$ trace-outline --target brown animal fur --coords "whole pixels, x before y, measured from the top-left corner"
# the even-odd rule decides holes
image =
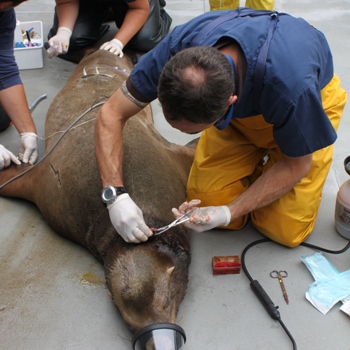
[[[35,203],[50,226],[58,233],[86,247],[104,264],[106,280],[113,299],[125,321],[134,331],[149,324],[161,322],[175,322],[178,308],[186,290],[190,260],[189,232],[181,226],[161,235],[150,238],[148,242],[140,244],[126,244],[111,226],[107,210],[101,202],[101,185],[95,158],[93,133],[94,123],[90,122],[71,129],[55,147],[56,142],[62,133],[54,134],[66,129],[78,117],[96,102],[111,95],[123,82],[133,67],[127,57],[121,58],[100,49],[82,60],[50,107],[46,122],[46,136],[50,136],[46,144],[46,154],[54,147],[52,152],[23,176],[0,189],[0,195],[23,198]],[[160,227],[173,220],[171,209],[184,201],[187,177],[193,159],[194,151],[193,147],[181,146],[167,142],[154,128],[150,106],[128,121],[124,129],[124,172],[125,186],[130,195],[143,211],[146,223],[151,227]],[[102,66],[117,67],[112,77],[100,75],[83,76],[83,68]],[[27,169],[25,165],[17,166],[13,165],[8,169],[0,172],[0,184]],[[95,108],[86,114],[76,125],[95,118],[99,108]],[[127,74],[121,72],[120,69],[125,69]],[[108,73],[114,71],[109,68]]]

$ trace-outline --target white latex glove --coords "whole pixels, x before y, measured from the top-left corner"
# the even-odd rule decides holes
[[[3,146],[0,143],[0,170],[2,170],[7,167],[11,164],[11,161],[19,166],[21,163],[13,153],[8,150]]]
[[[72,33],[72,32],[69,28],[65,27],[59,27],[57,31],[57,34],[48,41],[51,48],[52,46],[55,51],[51,50],[51,54],[55,55],[64,53],[63,54],[68,52],[69,44]]]
[[[149,237],[153,235],[153,233],[149,228],[144,221],[143,216],[141,209],[137,206],[127,193],[118,196],[116,200],[112,204],[107,206],[112,224],[121,237],[128,243],[138,243],[147,241]]]
[[[106,50],[111,52],[120,57],[123,57],[123,51],[122,51],[124,47],[122,43],[122,42],[117,39],[112,39],[112,40],[101,45],[100,49]]]
[[[201,232],[210,230],[213,228],[221,226],[227,226],[230,222],[231,218],[231,214],[228,206],[219,206],[197,207],[201,201],[199,200],[192,200],[189,202],[185,202],[178,208],[180,209],[173,208],[172,211],[175,217],[177,218],[192,209],[195,208],[189,216],[190,220],[182,224],[197,232]]]
[[[20,136],[21,138],[21,142],[19,150],[19,159],[24,163],[28,163],[32,165],[35,163],[38,157],[37,141],[38,137],[35,133],[26,132],[28,133],[21,133]]]

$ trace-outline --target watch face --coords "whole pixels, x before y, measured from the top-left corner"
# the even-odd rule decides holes
[[[108,186],[103,190],[102,195],[102,197],[103,201],[107,203],[111,201],[112,199],[116,197],[116,192],[113,186]]]
[[[105,199],[108,201],[112,199],[113,195],[113,192],[111,188],[107,188],[104,192]]]

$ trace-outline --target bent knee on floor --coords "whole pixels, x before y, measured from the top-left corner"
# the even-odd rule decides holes
[[[308,238],[312,231],[314,227],[315,222],[315,218],[302,220],[299,220],[292,218],[286,216],[280,215],[274,217],[270,216],[265,220],[258,216],[253,213],[251,217],[252,223],[255,228],[262,234],[272,240],[278,243],[288,247],[293,248],[299,245]]]

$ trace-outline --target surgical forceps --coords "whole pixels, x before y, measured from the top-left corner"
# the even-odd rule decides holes
[[[176,226],[182,223],[186,222],[190,220],[190,217],[184,218],[189,215],[188,214],[192,212],[195,208],[192,208],[192,209],[186,212],[178,218],[169,224],[165,226],[160,228],[154,229],[154,235],[158,235],[170,229],[171,228]]]
[[[281,287],[283,295],[284,298],[287,304],[289,304],[289,301],[287,293],[284,285],[283,278],[289,277],[287,271],[283,270],[278,271],[276,270],[272,270],[274,271],[270,272],[270,276],[273,278],[277,278]]]

